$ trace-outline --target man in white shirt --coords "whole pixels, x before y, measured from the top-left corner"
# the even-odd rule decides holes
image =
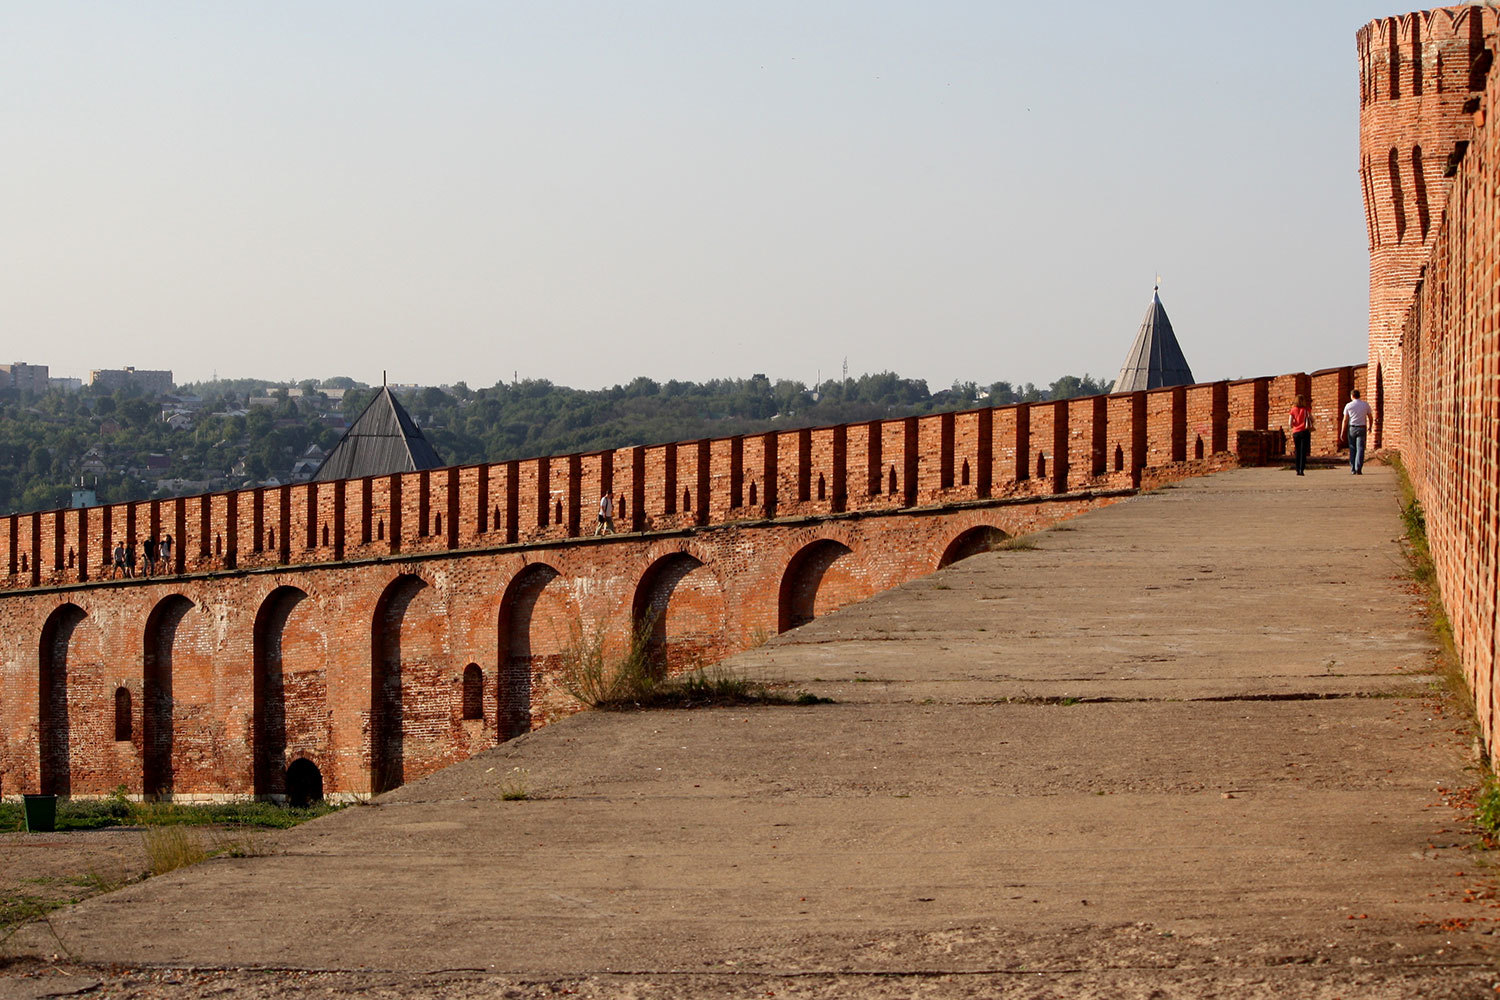
[[[603,493],[600,498],[595,534],[614,533],[612,496],[608,493]]]
[[[1359,390],[1353,390],[1351,401],[1344,406],[1340,436],[1348,442],[1351,471],[1353,475],[1361,475],[1368,433],[1374,422],[1373,412],[1369,404],[1361,399]]]

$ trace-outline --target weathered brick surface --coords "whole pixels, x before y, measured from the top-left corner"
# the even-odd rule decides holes
[[[611,651],[624,650],[638,622],[650,626],[650,653],[678,672],[933,570],[1007,536],[1031,531],[1125,495],[1110,489],[1149,486],[1234,465],[1234,431],[1267,422],[1267,386],[1276,402],[1307,375],[1191,387],[468,467],[0,518],[0,794],[44,789],[96,796],[123,784],[133,794],[236,796],[282,794],[293,761],[314,763],[328,792],[360,794],[393,787],[576,709],[560,678],[562,653],[572,643],[598,635]],[[118,540],[138,541],[170,530],[177,542],[173,563],[159,579],[112,580],[103,554]],[[1322,406],[1338,405],[1362,372],[1340,368],[1317,376]],[[617,536],[592,537],[599,492],[608,488],[615,501]]]
[[[1374,23],[1360,32],[1363,178],[1372,232],[1370,370],[1350,374],[1356,389],[1369,377],[1386,445],[1398,444],[1425,515],[1438,581],[1490,755],[1500,751],[1496,730],[1497,573],[1500,569],[1500,320],[1500,260],[1496,204],[1500,191],[1500,140],[1494,124],[1498,101],[1493,74],[1486,76],[1496,38],[1496,12],[1488,7],[1447,8]],[[1442,177],[1455,143],[1465,144],[1452,182]],[[1411,167],[1424,163],[1425,188]],[[1417,66],[1424,82],[1420,94],[1413,86]]]
[[[1370,369],[1376,397],[1402,398],[1405,379],[1402,357],[1403,322],[1449,198],[1449,163],[1474,136],[1474,100],[1486,88],[1487,49],[1493,49],[1498,13],[1488,6],[1468,5],[1441,8],[1373,21],[1358,32],[1356,39],[1359,64],[1360,136],[1359,176],[1365,206],[1370,257]],[[1377,444],[1400,447],[1404,441],[1402,407],[1391,407],[1377,432]]]

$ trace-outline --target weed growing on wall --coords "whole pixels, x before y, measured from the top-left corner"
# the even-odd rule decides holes
[[[580,624],[572,625],[570,640],[561,655],[564,690],[589,707],[607,710],[642,708],[686,708],[738,704],[815,704],[829,701],[805,692],[784,692],[722,664],[705,665],[671,677],[651,644],[654,619],[637,625],[628,648],[622,653],[607,653],[602,629],[586,634]]]
[[[580,622],[571,623],[569,641],[561,653],[563,687],[577,700],[590,707],[601,708],[636,703],[651,696],[664,679],[664,666],[655,662],[650,649],[653,620],[648,619],[634,627],[628,648],[621,654],[608,654],[602,626],[586,633]]]

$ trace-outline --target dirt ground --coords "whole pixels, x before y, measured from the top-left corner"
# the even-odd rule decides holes
[[[495,997],[1480,997],[1500,994],[1500,909],[1492,860],[1465,822],[1465,792],[1478,782],[1470,724],[1433,671],[1437,654],[1401,555],[1393,476],[1374,467],[1359,479],[1325,469],[1300,479],[1277,470],[1240,470],[1136,498],[1039,536],[1036,549],[990,553],[806,626],[736,660],[740,669],[834,698],[832,705],[576,716],[361,806],[286,831],[264,856],[217,860],[95,897],[11,938],[0,995]],[[126,844],[68,834],[76,862],[0,841],[6,881],[63,871],[96,849],[129,861]],[[526,799],[501,797],[519,782]]]

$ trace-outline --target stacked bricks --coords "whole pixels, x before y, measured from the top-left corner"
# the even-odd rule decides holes
[[[1236,464],[1228,447],[1240,430],[1267,431],[1282,423],[1292,392],[1311,392],[1321,408],[1339,408],[1364,369],[1347,369],[709,440],[7,517],[0,526],[0,791],[103,795],[122,784],[134,795],[181,798],[285,795],[290,764],[306,761],[330,793],[360,795],[391,788],[577,709],[560,676],[565,652],[595,639],[617,653],[646,627],[649,654],[669,671],[682,672],[1017,535],[1129,495],[1131,490]],[[169,533],[175,542],[171,563],[151,579],[111,580],[108,552]],[[614,498],[618,534],[594,537],[594,511],[603,492]]]
[[[1500,136],[1496,135],[1495,116],[1500,110],[1495,84],[1488,84],[1469,122],[1470,141],[1440,215],[1435,215],[1425,270],[1406,300],[1398,331],[1400,383],[1384,375],[1384,413],[1400,421],[1402,458],[1423,511],[1440,592],[1453,629],[1454,642],[1474,698],[1483,740],[1492,759],[1498,750],[1496,674],[1500,580],[1500,372],[1500,223],[1496,206],[1500,193]],[[1372,326],[1372,356],[1391,345],[1376,342]],[[1493,41],[1486,19],[1484,40]]]
[[[1373,21],[1358,32],[1360,119],[1360,179],[1365,207],[1370,256],[1369,361],[1374,393],[1371,403],[1386,414],[1377,426],[1375,446],[1399,447],[1404,442],[1401,406],[1385,406],[1386,399],[1401,400],[1404,389],[1401,336],[1404,318],[1449,200],[1453,166],[1474,134],[1497,28],[1497,11],[1485,5],[1447,7]]]

